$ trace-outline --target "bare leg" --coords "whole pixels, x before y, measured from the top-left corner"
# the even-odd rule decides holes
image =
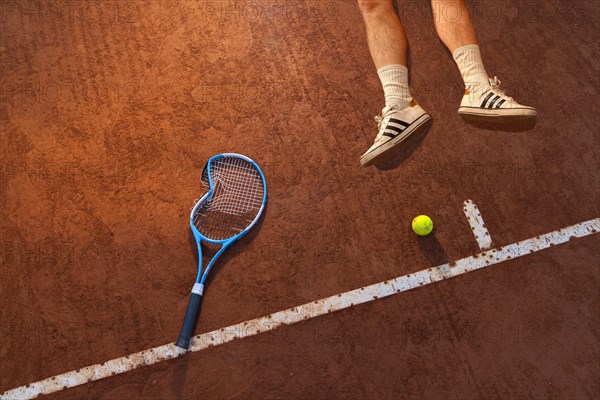
[[[531,120],[537,117],[536,110],[532,107],[521,105],[512,98],[506,95],[500,88],[500,81],[496,78],[490,79],[484,67],[474,28],[464,0],[431,0],[435,27],[440,38],[451,52],[463,78],[466,89],[458,112],[463,118],[496,122],[509,122],[517,120]]]
[[[464,0],[431,0],[431,3],[436,30],[440,38],[451,52],[464,80],[465,85],[471,92],[477,88],[484,89],[487,85],[489,79],[484,67],[474,28],[467,8],[466,7]]]
[[[473,25],[467,8],[465,4],[464,0],[431,0],[435,27],[440,38],[452,53],[457,49],[464,46],[478,43]]]
[[[385,66],[396,64],[407,66],[407,46],[408,44],[406,34],[399,18],[393,7],[392,0],[358,0],[358,4],[363,16],[365,22],[369,49],[375,65],[378,70]]]
[[[366,27],[368,45],[384,91],[386,107],[406,108],[412,102],[408,82],[407,55],[407,38],[403,27],[393,5],[393,0],[358,0],[358,4],[363,16]]]
[[[384,161],[393,154],[407,137],[423,132],[431,121],[431,117],[415,102],[410,93],[408,81],[407,54],[407,38],[399,17],[394,9],[392,0],[358,0],[358,4],[362,13],[366,27],[368,45],[384,91],[386,105],[383,109],[381,116],[376,117],[378,124],[378,133],[373,144],[361,157],[361,165],[366,166]]]

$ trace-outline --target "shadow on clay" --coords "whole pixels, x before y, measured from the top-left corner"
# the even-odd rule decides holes
[[[173,370],[171,389],[175,399],[183,399],[183,388],[186,387],[186,383],[187,373],[190,361],[189,353],[174,361],[175,363]]]
[[[521,120],[517,120],[512,122],[498,123],[491,122],[469,117],[470,116],[460,115],[464,120],[471,125],[479,129],[491,131],[516,132],[523,132],[531,130],[536,126],[537,118]]]
[[[399,145],[394,148],[393,153],[389,155],[385,161],[375,165],[376,168],[380,170],[388,170],[395,169],[408,159],[413,152],[419,147],[429,132],[432,125],[432,120],[430,120],[420,133],[410,136]]]
[[[444,249],[437,238],[434,232],[426,236],[419,236],[417,240],[422,253],[427,260],[430,266],[436,266],[450,262],[450,261]]]

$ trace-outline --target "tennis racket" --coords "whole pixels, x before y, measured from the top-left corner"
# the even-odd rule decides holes
[[[255,224],[262,213],[266,203],[267,193],[266,183],[263,173],[257,164],[249,158],[240,154],[226,153],[210,158],[204,168],[201,181],[210,188],[198,201],[192,209],[190,217],[190,226],[196,242],[199,256],[198,273],[192,289],[183,324],[176,346],[185,349],[189,349],[191,336],[194,330],[207,276],[218,257],[233,243],[247,233]],[[210,244],[221,246],[203,271],[202,250],[201,245],[203,241]]]

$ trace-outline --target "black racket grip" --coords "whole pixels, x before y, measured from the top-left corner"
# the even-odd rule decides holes
[[[180,335],[176,343],[176,346],[186,350],[189,349],[190,341],[192,335],[194,331],[201,303],[202,296],[195,293],[192,293],[190,297]]]

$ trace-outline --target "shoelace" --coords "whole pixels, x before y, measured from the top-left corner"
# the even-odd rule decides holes
[[[497,95],[510,102],[514,101],[515,100],[511,97],[505,94],[503,90],[500,87],[501,81],[495,75],[493,79],[490,78],[488,79],[490,87],[488,90]]]
[[[382,125],[385,118],[386,118],[396,111],[400,109],[398,105],[393,105],[390,107],[387,106],[383,108],[381,116],[375,116],[374,119],[377,123],[379,132],[375,140],[375,141],[379,140],[382,136],[384,132],[383,128],[382,130]]]

